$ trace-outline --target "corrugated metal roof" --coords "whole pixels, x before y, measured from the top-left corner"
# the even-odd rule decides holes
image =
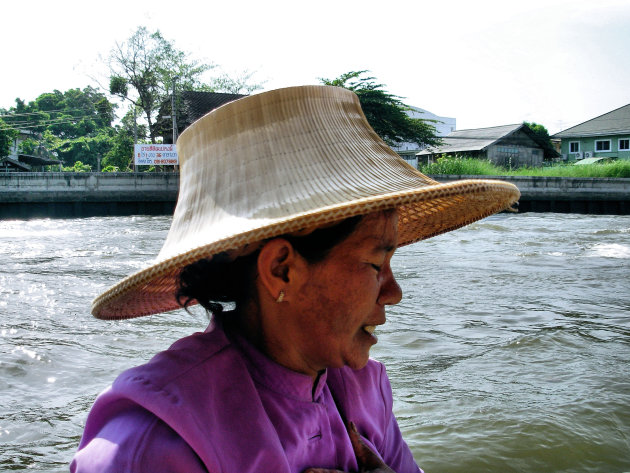
[[[18,156],[18,160],[29,165],[36,166],[52,165],[61,164],[61,161],[40,156],[37,156],[21,154]]]
[[[17,170],[26,172],[31,171],[30,167],[23,163],[21,163],[17,160],[16,160],[12,158],[6,157],[0,159],[0,166],[7,168],[13,168]]]
[[[586,158],[578,161],[573,164],[576,165],[586,165],[598,163],[602,163],[608,161],[612,161],[612,157],[593,157],[591,158]]]
[[[630,134],[630,104],[629,104],[612,111],[555,134],[552,138],[565,138],[614,135],[623,134]]]
[[[521,124],[508,125],[484,128],[454,131],[442,139],[443,144],[438,147],[427,148],[419,153],[421,155],[477,151],[482,151],[499,140],[521,129],[525,125]]]

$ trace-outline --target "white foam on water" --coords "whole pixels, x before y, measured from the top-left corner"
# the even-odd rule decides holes
[[[613,243],[611,244],[597,244],[592,248],[587,256],[592,257],[600,257],[617,258],[626,259],[630,258],[630,246],[619,244]]]

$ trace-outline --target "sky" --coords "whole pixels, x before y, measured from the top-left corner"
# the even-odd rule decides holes
[[[541,123],[553,134],[630,103],[630,0],[532,0],[515,2],[511,0],[456,0],[446,1],[400,0],[312,1],[298,0],[162,1],[110,0],[103,2],[33,0],[7,2],[3,7],[0,89],[0,108],[14,107],[16,97],[28,102],[45,92],[108,84],[105,61],[115,44],[126,41],[141,25],[157,31],[194,59],[218,65],[210,74],[254,72],[253,81],[263,83],[264,91],[292,85],[318,84],[320,78],[332,79],[348,71],[367,70],[391,93],[403,98],[404,103],[430,111],[438,116],[455,117],[458,130],[520,123],[524,121]]]

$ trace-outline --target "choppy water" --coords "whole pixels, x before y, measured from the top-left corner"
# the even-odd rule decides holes
[[[395,272],[405,292],[403,302],[392,310],[372,355],[386,363],[394,389],[396,413],[405,436],[417,460],[427,472],[630,472],[630,217],[547,214],[502,214],[449,234],[399,250],[394,259]],[[205,315],[181,312],[120,322],[97,321],[88,314],[92,297],[119,279],[140,268],[158,252],[171,220],[167,217],[112,217],[63,220],[0,221],[0,470],[66,471],[94,397],[122,370],[145,361],[178,338],[206,327]]]

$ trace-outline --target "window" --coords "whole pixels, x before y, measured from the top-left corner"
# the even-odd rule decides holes
[[[580,143],[578,142],[570,142],[569,145],[569,152],[572,153],[578,153],[580,150]]]
[[[618,150],[621,151],[629,151],[630,149],[630,139],[619,139],[618,146]]]
[[[612,151],[611,150],[611,141],[609,140],[599,140],[595,141],[595,151],[602,152]]]
[[[509,158],[518,158],[519,154],[519,150],[517,147],[511,146],[498,146],[497,149],[497,153],[500,157]]]

